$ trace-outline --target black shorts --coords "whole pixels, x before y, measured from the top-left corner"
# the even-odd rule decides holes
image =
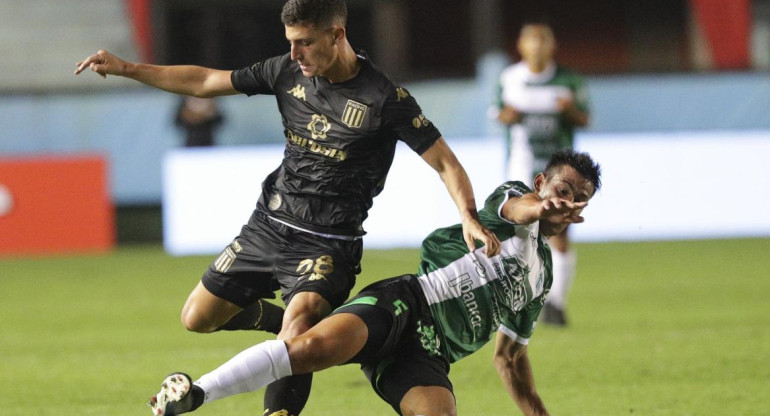
[[[317,292],[334,307],[341,305],[348,297],[355,282],[355,277],[360,271],[360,263],[362,252],[362,240],[358,239],[351,241],[324,237],[295,229],[268,218],[263,212],[255,210],[247,224],[243,226],[240,234],[210,265],[200,281],[214,295],[245,308],[260,298],[275,298],[274,292],[280,289],[284,303],[288,304],[293,295],[302,292]]]
[[[379,396],[388,403],[400,414],[400,404],[403,398],[412,387],[421,386],[442,386],[453,392],[453,387],[448,377],[449,371],[449,362],[438,352],[438,339],[428,305],[423,296],[415,275],[406,275],[380,281],[368,286],[344,305],[332,313],[351,313],[360,317],[367,325],[369,332],[367,343],[360,353],[349,361],[353,363],[360,363],[362,370]]]

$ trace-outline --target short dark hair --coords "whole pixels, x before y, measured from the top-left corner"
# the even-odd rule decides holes
[[[526,26],[535,25],[539,25],[546,26],[553,31],[554,27],[553,20],[551,16],[545,12],[538,12],[537,11],[526,15],[522,21],[520,28],[520,33]]]
[[[289,26],[294,26],[300,24],[311,24],[315,27],[324,29],[330,27],[336,23],[340,24],[345,27],[347,19],[347,8],[344,0],[288,0],[283,7],[281,15],[281,20],[284,25]]]
[[[593,160],[588,153],[578,152],[571,148],[567,148],[554,153],[550,158],[543,173],[548,179],[552,175],[557,168],[564,165],[568,165],[575,169],[577,172],[592,183],[594,187],[594,193],[601,188],[601,166]]]

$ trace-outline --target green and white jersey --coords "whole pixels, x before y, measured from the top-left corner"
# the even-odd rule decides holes
[[[572,147],[574,142],[574,126],[567,120],[563,118],[557,108],[558,99],[571,98],[581,111],[588,112],[589,108],[588,96],[584,80],[579,74],[551,63],[542,73],[533,73],[523,61],[508,67],[501,73],[496,105],[498,109],[508,105],[524,115],[522,120],[507,129],[506,134],[508,154],[506,172],[507,178],[511,180],[522,180],[529,184],[534,174],[543,170],[552,153],[566,147]]]
[[[517,225],[503,218],[501,214],[502,205],[510,198],[521,196],[532,191],[521,182],[507,182],[495,190],[487,199],[480,213],[481,222],[498,236],[502,244],[501,253],[489,259],[480,248],[469,254],[463,238],[461,225],[439,229],[430,234],[422,243],[418,280],[424,293],[439,334],[439,350],[449,361],[453,362],[478,350],[499,330],[518,342],[526,345],[533,332],[537,318],[552,282],[551,252],[546,240],[539,232],[539,222],[527,225]]]

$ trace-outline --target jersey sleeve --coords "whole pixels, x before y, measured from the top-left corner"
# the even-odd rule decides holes
[[[537,297],[519,312],[504,318],[498,330],[520,344],[527,345],[534,332],[539,314],[543,307],[544,301],[547,291],[544,294]]]
[[[384,127],[392,131],[395,136],[406,143],[411,149],[420,155],[430,148],[441,135],[438,129],[423,115],[420,107],[416,101],[405,88],[399,87],[394,90],[394,93],[387,98],[383,106],[382,113]]]
[[[495,219],[511,224],[514,224],[512,222],[503,217],[502,212],[503,205],[511,198],[516,197],[520,197],[533,191],[521,181],[508,181],[497,187],[486,199],[484,205],[482,212]]]
[[[274,94],[274,84],[281,70],[286,63],[289,55],[284,55],[267,59],[256,63],[248,67],[233,71],[231,75],[231,80],[235,89],[240,92],[250,96],[258,94]]]

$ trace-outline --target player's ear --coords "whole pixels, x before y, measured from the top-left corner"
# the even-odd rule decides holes
[[[345,38],[345,28],[340,26],[335,25],[332,30],[333,38],[334,43],[341,41]]]
[[[535,176],[534,181],[534,189],[536,193],[539,193],[542,189],[546,181],[545,175],[543,173],[539,173]]]

